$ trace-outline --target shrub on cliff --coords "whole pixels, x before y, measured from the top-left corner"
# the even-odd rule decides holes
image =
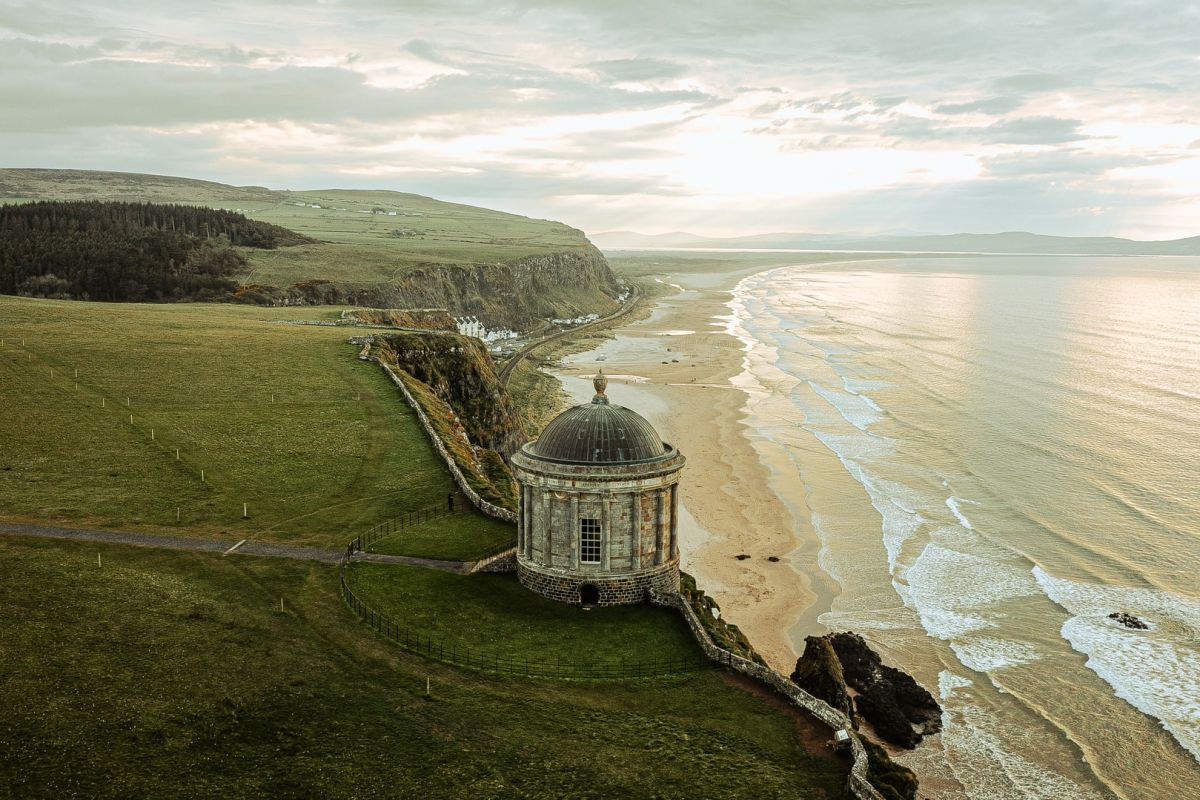
[[[893,761],[884,749],[879,745],[863,739],[868,758],[868,780],[886,800],[916,800],[919,780],[911,770]]]

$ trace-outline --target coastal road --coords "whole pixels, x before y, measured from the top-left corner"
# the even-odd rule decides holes
[[[608,324],[628,314],[636,305],[643,295],[640,288],[635,285],[631,284],[631,295],[618,310],[609,315],[577,327],[564,330],[550,335],[524,346],[506,361],[497,374],[499,380],[502,386],[506,386],[513,371],[518,364],[535,350],[551,342],[591,329]]]

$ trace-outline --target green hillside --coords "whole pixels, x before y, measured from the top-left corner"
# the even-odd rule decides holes
[[[194,179],[126,173],[73,170],[0,169],[0,203],[28,202],[34,200],[107,200],[193,204],[238,211],[253,219],[277,224],[321,241],[317,244],[297,246],[278,251],[247,251],[251,271],[242,277],[242,282],[283,286],[316,279],[351,285],[386,283],[418,265],[512,263],[522,258],[591,248],[582,232],[561,223],[446,202],[419,195],[383,190],[317,190],[296,192],[255,187],[238,187]]]
[[[223,304],[149,305],[40,300],[0,296],[0,398],[8,420],[0,437],[0,519],[47,521],[102,527],[182,530],[234,536],[254,535],[325,547],[338,547],[362,529],[402,512],[444,502],[452,482],[412,412],[376,365],[359,361],[344,328],[284,325],[279,320],[335,318],[341,309],[270,309]],[[242,520],[243,502],[249,505],[250,519]]]

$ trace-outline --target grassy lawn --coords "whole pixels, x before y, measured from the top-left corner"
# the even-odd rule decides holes
[[[359,361],[346,329],[280,325],[275,320],[335,317],[341,309],[262,308],[225,305],[107,304],[0,297],[0,399],[6,419],[0,439],[0,518],[135,529],[175,529],[241,538],[247,535],[336,548],[375,522],[412,509],[443,503],[452,482],[407,404],[374,363]],[[250,519],[242,519],[243,502],[248,504]]]
[[[474,559],[503,544],[515,542],[516,532],[515,525],[478,513],[460,513],[434,519],[405,529],[376,542],[368,549],[372,552],[449,560],[465,561]]]
[[[636,605],[588,610],[542,598],[521,586],[513,573],[481,573],[465,576],[417,567],[406,567],[358,562],[347,566],[347,580],[360,599],[398,623],[441,642],[446,647],[473,648],[506,657],[528,657],[577,663],[687,659],[700,652],[684,622],[674,611],[656,606]]]
[[[0,690],[0,796],[28,798],[384,798],[407,797],[450,798],[803,798],[840,797],[846,767],[806,750],[794,721],[773,705],[710,671],[678,677],[603,684],[495,679],[426,662],[386,644],[360,625],[337,596],[334,568],[306,563],[0,537],[0,654],[4,668]]]

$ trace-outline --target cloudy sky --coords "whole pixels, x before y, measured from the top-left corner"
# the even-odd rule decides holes
[[[1200,4],[1178,0],[905,1],[825,0],[562,0],[558,2],[487,0],[137,0],[80,2],[0,0],[0,166],[68,167],[153,172],[280,188],[387,187],[565,221],[593,233],[615,229],[731,235],[782,230],[820,232],[990,232],[1008,230],[1164,238],[1200,234]]]

